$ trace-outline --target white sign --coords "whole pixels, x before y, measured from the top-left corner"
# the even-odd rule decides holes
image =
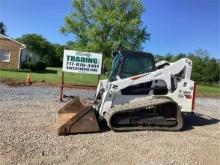
[[[84,52],[69,50],[64,50],[63,63],[63,71],[66,72],[82,73],[95,74],[101,74],[102,58],[102,54],[98,53]]]

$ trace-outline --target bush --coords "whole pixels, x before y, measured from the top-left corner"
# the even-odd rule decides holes
[[[29,69],[29,63],[27,62],[23,62],[21,65],[21,69]]]
[[[46,63],[40,62],[36,63],[30,65],[30,70],[33,71],[44,71],[45,70],[47,66]]]
[[[22,63],[22,67],[21,65],[22,69],[30,69],[32,71],[44,71],[45,70],[47,66],[46,63],[42,62],[35,62],[37,63],[29,62],[26,62]]]

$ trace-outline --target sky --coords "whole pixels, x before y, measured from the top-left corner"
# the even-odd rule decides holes
[[[145,10],[141,18],[143,22],[143,26],[147,26],[147,31],[151,34],[151,38],[143,44],[143,50],[155,54],[165,55],[169,53],[174,54],[194,52],[196,49],[201,48],[207,50],[210,54],[211,57],[220,58],[220,0],[142,0],[144,5]],[[52,43],[58,43],[63,44],[74,39],[73,35],[64,35],[59,32],[59,28],[63,25],[63,18],[70,13],[72,9],[71,4],[71,0],[0,0],[0,21],[3,21],[7,28],[7,35],[13,38],[16,38],[28,33],[35,33],[40,34]]]

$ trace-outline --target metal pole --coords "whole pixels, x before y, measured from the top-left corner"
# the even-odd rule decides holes
[[[102,75],[98,75],[98,84],[100,80],[100,76]]]
[[[61,86],[60,84],[61,89],[60,96],[60,101],[63,101],[63,95],[64,81],[64,72],[62,70],[61,82]]]

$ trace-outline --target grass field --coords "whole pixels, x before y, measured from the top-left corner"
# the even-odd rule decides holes
[[[31,73],[32,82],[33,81],[40,82],[44,81],[48,83],[51,83],[56,84],[61,82],[61,68],[55,68],[49,67],[45,72],[39,73]],[[97,75],[85,74],[65,73],[65,83],[77,85],[90,85],[94,86],[98,84],[98,80]],[[0,79],[11,79],[23,81],[27,75],[28,72],[24,72],[17,70],[19,71],[13,70],[0,70]],[[199,96],[220,96],[220,89],[218,86],[214,87],[207,86],[201,85],[197,85],[197,90],[196,94]],[[106,75],[102,75],[101,78],[102,79],[106,78],[107,77]]]
[[[66,73],[66,71],[64,75],[65,81],[65,83],[77,85],[97,85],[98,83],[98,76],[96,75],[88,74],[84,74]],[[31,75],[32,82],[33,81],[40,82],[44,81],[49,83],[53,83],[56,84],[61,82],[61,68],[53,68],[49,67],[45,72],[39,73],[32,72]],[[11,79],[23,81],[26,77],[29,72],[24,72],[13,70],[0,70],[0,79]],[[107,77],[104,75],[100,78],[103,79]]]
[[[199,85],[197,85],[196,94],[199,96],[220,96],[220,87],[216,87],[218,86],[214,87]]]

